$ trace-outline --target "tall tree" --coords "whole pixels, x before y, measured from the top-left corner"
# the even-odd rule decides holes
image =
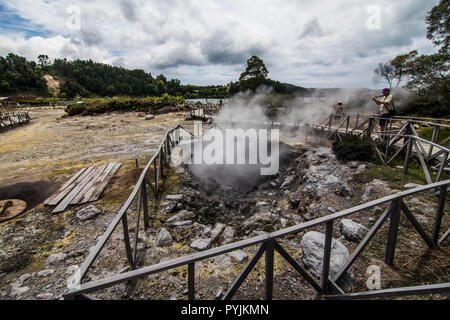
[[[245,90],[249,89],[252,90],[256,90],[259,86],[263,84],[269,73],[262,59],[256,56],[253,56],[247,60],[247,66],[245,71],[241,74],[239,79],[241,88],[241,90]]]

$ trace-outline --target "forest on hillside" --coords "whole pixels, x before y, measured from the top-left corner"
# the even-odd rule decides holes
[[[87,60],[79,60],[55,59],[52,63],[47,55],[39,55],[38,62],[30,61],[23,57],[10,53],[5,57],[0,57],[0,95],[6,95],[29,94],[48,97],[56,95],[60,98],[89,97],[106,97],[119,96],[142,97],[150,96],[159,97],[165,94],[172,96],[180,96],[187,99],[206,98],[226,98],[238,92],[246,90],[250,88],[241,81],[232,82],[226,85],[217,85],[201,86],[188,84],[184,85],[177,79],[168,79],[161,74],[155,77],[141,69],[130,70],[125,68]],[[303,88],[274,81],[270,79],[264,78],[262,84],[272,87],[275,93],[291,93]],[[60,80],[59,92],[55,93],[48,86],[43,76],[48,74]]]

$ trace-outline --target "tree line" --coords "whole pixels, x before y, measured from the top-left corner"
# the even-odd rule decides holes
[[[240,91],[255,90],[261,85],[272,87],[275,93],[289,94],[303,88],[282,83],[267,78],[268,71],[260,58],[253,56],[247,61],[248,65],[246,70],[238,81],[223,85],[215,85],[201,86],[188,84],[183,86],[178,79],[168,79],[161,74],[155,77],[141,69],[130,70],[125,68],[87,60],[79,60],[55,59],[52,63],[47,55],[43,54],[38,56],[38,62],[28,61],[23,57],[10,53],[5,57],[0,57],[0,94],[4,95],[19,94],[33,94],[41,96],[52,96],[53,93],[48,87],[43,75],[50,74],[60,81],[58,97],[63,98],[73,98],[77,96],[86,97],[102,97],[121,96],[142,97],[149,96],[160,97],[165,94],[173,96],[181,96],[187,99],[208,98],[227,98]],[[264,68],[266,72],[261,72]]]

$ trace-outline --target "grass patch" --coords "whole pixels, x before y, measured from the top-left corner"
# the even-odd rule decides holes
[[[434,128],[435,127],[422,127],[418,129],[418,133],[421,138],[431,141]],[[439,136],[437,143],[439,144],[450,136],[450,128],[441,128]]]

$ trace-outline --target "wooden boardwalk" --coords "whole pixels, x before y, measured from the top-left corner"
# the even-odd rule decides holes
[[[0,112],[0,131],[1,131],[14,127],[29,123],[31,119],[28,113],[29,112]]]
[[[49,198],[44,203],[45,205],[57,207],[51,213],[57,213],[62,212],[70,205],[83,204],[98,200],[109,181],[121,166],[121,163],[109,163],[109,164],[96,167],[92,166],[80,170],[68,181],[62,186]]]

